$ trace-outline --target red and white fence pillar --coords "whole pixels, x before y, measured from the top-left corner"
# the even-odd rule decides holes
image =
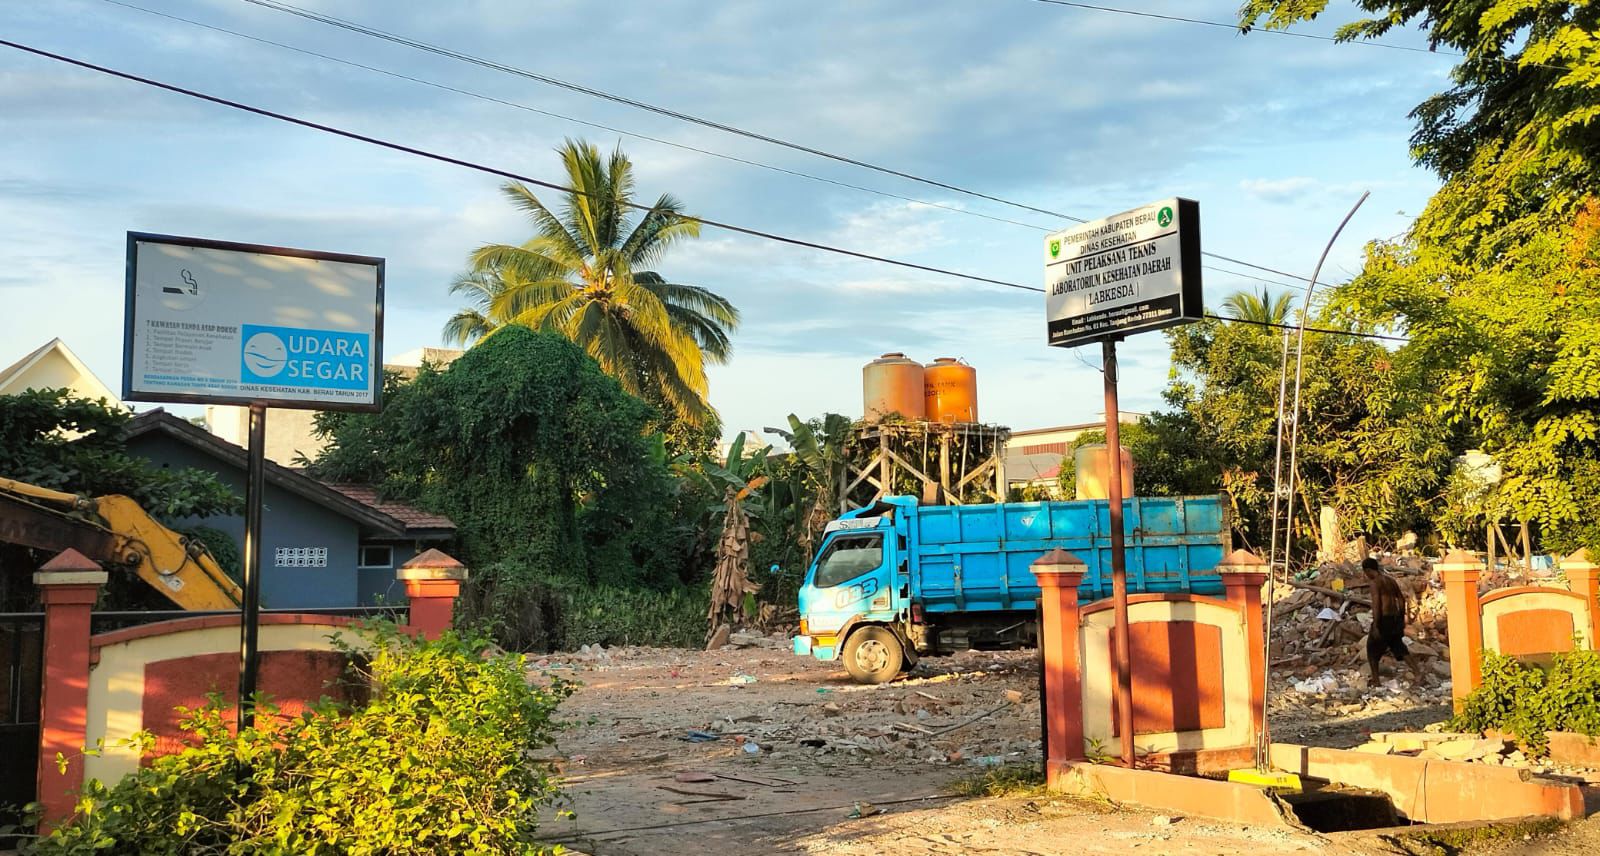
[[[1471,553],[1456,548],[1434,565],[1444,584],[1446,593],[1452,688],[1452,694],[1457,705],[1479,685],[1481,678],[1481,661],[1483,646],[1482,614],[1478,588],[1483,562]]]
[[[1048,748],[1047,768],[1053,776],[1055,766],[1086,758],[1083,726],[1079,599],[1078,588],[1086,572],[1086,564],[1070,552],[1057,548],[1035,560],[1030,567],[1041,588],[1041,611],[1040,644],[1044,658]]]
[[[1268,563],[1256,555],[1243,549],[1236,549],[1222,560],[1216,568],[1224,584],[1227,601],[1241,609],[1246,623],[1246,646],[1249,653],[1250,696],[1251,702],[1252,740],[1258,740],[1265,727],[1264,705],[1268,667],[1262,606],[1262,587],[1267,579]]]
[[[42,808],[41,834],[71,818],[84,777],[83,751],[86,737],[90,663],[91,612],[108,575],[98,564],[73,549],[67,549],[43,565],[33,578],[39,588],[44,609],[43,683],[41,697],[39,757],[36,773],[37,799]],[[64,756],[67,763],[64,773],[58,766],[57,754]]]
[[[468,569],[461,562],[436,549],[430,549],[404,564],[396,573],[397,579],[403,582],[409,601],[409,627],[426,639],[436,639],[453,626],[453,605],[460,594],[461,584],[468,579]]]

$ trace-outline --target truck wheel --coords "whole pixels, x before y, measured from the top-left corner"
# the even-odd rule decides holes
[[[846,640],[842,652],[842,657],[846,670],[856,682],[866,684],[880,684],[893,679],[901,673],[905,660],[904,647],[896,635],[886,628],[879,626],[868,626],[856,631]]]

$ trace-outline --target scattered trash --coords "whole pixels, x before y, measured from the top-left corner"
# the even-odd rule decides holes
[[[723,683],[734,685],[746,685],[753,684],[758,682],[758,678],[752,675],[742,673],[733,676]]]
[[[761,755],[762,749],[758,744],[753,741],[748,741],[743,744],[743,749],[746,754],[753,755]]]
[[[676,774],[675,781],[681,783],[704,783],[714,781],[717,777],[710,773],[691,771],[687,771]]]
[[[1341,614],[1330,607],[1323,607],[1316,617],[1318,620],[1329,621],[1337,621],[1342,618]]]
[[[874,816],[883,813],[883,809],[866,802],[855,802],[852,810],[847,817],[852,819],[856,819]]]
[[[1152,820],[1152,825],[1160,827],[1170,826],[1178,822],[1179,818],[1165,815],[1157,815]]]
[[[1013,704],[1019,704],[1023,702],[1024,695],[1021,691],[1013,689],[1009,689],[1005,691],[1005,698]]]
[[[825,740],[817,738],[804,738],[799,741],[799,745],[810,748],[823,748],[826,744]]]
[[[994,767],[1001,766],[1004,762],[1003,756],[991,755],[987,756],[975,757],[970,759],[972,763],[982,767]]]
[[[825,687],[819,687],[815,690],[817,694],[827,694],[832,692],[831,688]]]
[[[721,739],[721,735],[716,733],[697,730],[688,730],[684,736],[678,739],[693,743],[697,743],[717,741]]]

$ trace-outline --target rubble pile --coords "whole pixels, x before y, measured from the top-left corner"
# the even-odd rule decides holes
[[[1438,727],[1420,732],[1373,732],[1366,744],[1355,747],[1354,751],[1383,755],[1403,755],[1429,760],[1440,760],[1517,768],[1537,774],[1564,776],[1587,780],[1600,779],[1600,773],[1533,757],[1520,748],[1515,741],[1497,736],[1484,737],[1476,734],[1447,732]]]
[[[1320,708],[1328,714],[1347,714],[1420,704],[1435,704],[1450,699],[1450,673],[1446,601],[1441,581],[1428,560],[1412,556],[1385,562],[1409,603],[1405,641],[1420,670],[1420,682],[1405,668],[1385,659],[1384,669],[1394,669],[1392,677],[1369,689],[1365,642],[1373,619],[1365,581],[1356,562],[1328,562],[1286,584],[1275,585],[1269,664],[1275,709]]]

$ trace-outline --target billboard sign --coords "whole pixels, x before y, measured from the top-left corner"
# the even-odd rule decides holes
[[[127,242],[127,281],[123,377],[123,398],[135,401],[250,405],[327,410],[378,410],[381,388],[384,259],[129,232]]]
[[[1190,199],[1172,198],[1047,235],[1044,243],[1047,332],[1049,345],[1068,347],[1199,320],[1203,316],[1198,203]]]

